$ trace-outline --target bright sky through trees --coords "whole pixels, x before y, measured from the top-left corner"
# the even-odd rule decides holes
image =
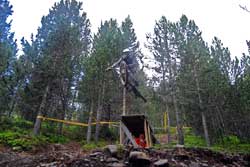
[[[92,32],[96,32],[102,20],[106,20],[112,17],[118,20],[119,24],[128,14],[130,15],[135,27],[136,33],[142,45],[145,41],[145,34],[152,31],[156,20],[157,20],[164,14],[168,20],[177,21],[183,13],[190,19],[194,19],[196,23],[203,32],[203,37],[209,44],[214,36],[220,37],[225,46],[229,47],[233,57],[238,56],[240,57],[242,52],[246,52],[247,49],[245,41],[250,39],[250,22],[249,24],[250,14],[240,8],[239,5],[250,7],[250,1],[246,0],[200,0],[135,0],[83,0],[83,10],[87,13],[92,25]],[[12,30],[16,32],[16,37],[19,41],[23,35],[27,39],[29,39],[31,33],[36,34],[37,27],[40,26],[41,17],[48,14],[50,8],[53,6],[54,2],[58,2],[60,0],[9,0],[13,7],[14,12],[12,17],[13,21]]]

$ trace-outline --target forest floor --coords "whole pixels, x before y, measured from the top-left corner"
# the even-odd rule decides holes
[[[185,129],[185,147],[176,147],[176,135],[172,136],[171,144],[166,144],[166,133],[157,133],[156,136],[161,144],[156,145],[152,148],[148,149],[134,149],[131,147],[125,147],[114,145],[116,148],[116,154],[110,154],[106,149],[102,149],[107,145],[117,143],[118,137],[114,137],[117,131],[112,131],[110,130],[109,137],[103,138],[96,144],[94,143],[86,144],[83,134],[87,134],[82,127],[66,126],[64,128],[63,135],[58,135],[55,128],[46,123],[43,123],[42,134],[38,136],[32,135],[33,123],[18,118],[16,119],[3,119],[0,123],[0,167],[37,167],[69,166],[76,167],[80,166],[97,167],[117,167],[136,166],[141,167],[146,166],[150,167],[157,166],[168,166],[173,167],[177,166],[182,167],[201,167],[212,166],[216,167],[229,166],[233,166],[237,167],[244,166],[250,166],[250,143],[244,143],[234,136],[230,136],[226,137],[223,144],[214,145],[209,149],[206,148],[204,138],[194,135],[191,128]],[[171,134],[176,134],[175,128],[172,128]]]
[[[130,147],[123,148],[118,146],[116,154],[111,154],[104,149],[100,148],[87,151],[81,148],[81,144],[74,142],[70,142],[66,144],[49,144],[43,147],[39,147],[31,151],[14,151],[10,148],[0,146],[0,166],[20,167],[21,166],[32,167],[37,166],[41,167],[64,166],[81,167],[79,166],[98,167],[115,167],[138,166],[157,166],[200,167],[215,166],[213,167],[232,166],[238,167],[245,166],[250,166],[250,154],[229,154],[212,151],[207,149],[195,148],[187,148],[177,147],[160,149],[162,148],[142,149],[134,149]],[[136,157],[130,156],[135,152]]]

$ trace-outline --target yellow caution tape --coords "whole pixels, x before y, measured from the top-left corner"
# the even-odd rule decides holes
[[[72,125],[85,126],[85,127],[89,125],[85,123],[76,122],[72,121],[63,120],[52,118],[45,117],[41,116],[37,116],[38,119],[42,119],[43,121],[46,120],[52,121],[59,122]],[[94,122],[90,124],[92,125],[95,125],[99,123],[100,124],[119,124],[119,122],[113,122],[102,121],[98,122]]]

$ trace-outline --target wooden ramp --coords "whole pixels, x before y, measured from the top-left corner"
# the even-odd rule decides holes
[[[147,147],[151,147],[153,144],[158,143],[153,133],[153,131],[146,118],[145,115],[130,115],[126,116],[121,116],[120,129],[120,144],[127,145],[127,144],[131,144],[135,147],[139,147],[138,146],[135,141],[135,138],[139,137],[140,134],[144,134],[147,145]]]

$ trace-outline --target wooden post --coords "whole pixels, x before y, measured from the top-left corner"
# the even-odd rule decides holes
[[[164,112],[164,129],[166,133],[167,131],[167,112]]]
[[[150,128],[149,123],[147,123],[148,137],[149,143],[146,145],[149,147],[153,146],[152,145],[152,138]]]
[[[147,146],[149,145],[149,138],[148,133],[147,122],[145,118],[144,123],[144,129],[146,142]]]
[[[120,144],[122,145],[123,144],[123,140],[124,136],[122,128],[122,121],[120,121]]]
[[[121,76],[123,72],[124,75],[123,88],[123,108],[122,115],[125,116],[126,114],[126,92],[127,76],[127,66],[125,62],[122,62],[120,66],[122,66],[119,68],[123,68],[121,70]],[[123,144],[124,138],[124,132],[121,126],[122,126],[122,122],[121,121],[120,128],[120,144]]]
[[[123,90],[123,111],[122,115],[126,115],[126,88],[124,85]]]

